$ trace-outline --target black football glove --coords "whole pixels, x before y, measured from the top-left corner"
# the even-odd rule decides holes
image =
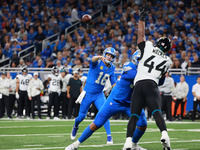
[[[146,4],[141,4],[139,7],[140,12],[139,10],[140,18],[140,20],[143,21],[145,21],[146,17],[147,16],[149,12],[148,7],[148,3],[144,3]]]

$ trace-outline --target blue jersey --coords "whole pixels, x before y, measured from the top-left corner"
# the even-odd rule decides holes
[[[112,85],[116,83],[116,80],[114,72],[115,68],[115,66],[114,65],[110,65],[112,66],[108,68],[101,59],[96,62],[90,62],[90,67],[87,78],[85,88],[84,86],[84,91],[91,93],[98,93],[102,92],[104,87],[107,80],[109,78]]]
[[[131,99],[131,95],[133,90],[133,81],[136,75],[137,71],[137,67],[131,62],[126,62],[123,67],[123,70],[120,80],[117,81],[116,85],[113,89],[111,93],[113,95],[113,99],[115,100],[122,101],[130,103]]]

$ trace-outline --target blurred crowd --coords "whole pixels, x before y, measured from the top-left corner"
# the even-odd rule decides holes
[[[26,0],[13,3],[11,0],[2,2],[0,22],[2,22],[1,31],[1,37],[0,60],[4,57],[9,57],[12,59],[11,63],[11,67],[42,67],[50,68],[54,66],[61,68],[64,66],[68,68],[88,68],[90,59],[96,55],[101,55],[103,51],[106,47],[112,46],[118,51],[114,63],[117,69],[118,68],[122,67],[125,62],[130,60],[131,56],[137,48],[137,24],[139,17],[139,9],[134,0],[122,1],[122,5],[115,8],[109,12],[103,12],[103,17],[99,18],[88,25],[84,24],[72,34],[65,35],[62,31],[67,27],[74,23],[80,21],[81,15],[88,13],[92,14],[101,7],[98,0],[90,0],[86,1],[82,0],[78,1],[77,5],[72,5],[76,0],[62,0],[50,1],[52,0],[42,1],[32,0],[30,1]],[[168,0],[162,1],[152,0],[149,3],[151,9],[146,24],[146,39],[155,42],[159,37],[168,36],[172,41],[173,45],[169,54],[173,62],[171,68],[186,69],[189,67],[200,67],[200,0]],[[41,42],[45,38],[59,31],[60,35],[59,40],[52,44],[47,42],[46,48],[39,50],[36,57],[34,59],[33,54],[24,60],[17,57],[17,53],[21,50],[33,43]],[[74,10],[77,14],[76,20],[73,20],[71,15]]]

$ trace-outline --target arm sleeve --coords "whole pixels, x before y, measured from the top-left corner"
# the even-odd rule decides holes
[[[110,80],[111,84],[112,85],[116,83],[116,78],[114,73],[110,76]]]
[[[141,52],[141,59],[143,57],[145,45],[145,41],[144,41],[140,43],[139,42],[138,46]]]
[[[133,69],[130,70],[125,72],[124,72],[121,77],[123,79],[129,80],[133,80],[135,78],[137,71]]]
[[[90,67],[93,68],[95,68],[97,66],[98,62],[99,61],[94,62],[93,63],[91,59],[90,63]]]
[[[165,77],[163,77],[159,79],[158,86],[163,85],[165,80]]]

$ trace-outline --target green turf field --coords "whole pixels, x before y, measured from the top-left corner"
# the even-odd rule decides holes
[[[46,120],[6,120],[0,119],[0,149],[25,150],[31,150],[36,149],[40,150],[45,149],[64,149],[68,145],[72,143],[70,139],[70,134],[72,126],[74,122],[73,120],[48,121]],[[187,122],[181,121],[183,122],[167,122],[168,129],[171,140],[172,150],[200,150],[200,121],[193,122],[185,121]],[[127,121],[117,121],[111,120],[111,128],[114,144],[110,146],[106,144],[106,134],[104,128],[100,129],[92,135],[92,137],[87,140],[81,145],[79,149],[82,150],[121,150],[125,141],[126,129]],[[160,139],[161,135],[157,127],[154,122],[148,122],[148,128],[146,132],[139,142],[141,146],[149,150],[161,150],[162,148],[160,143]],[[80,137],[80,133],[91,123],[91,120],[86,120],[80,124],[78,133],[77,138]]]

